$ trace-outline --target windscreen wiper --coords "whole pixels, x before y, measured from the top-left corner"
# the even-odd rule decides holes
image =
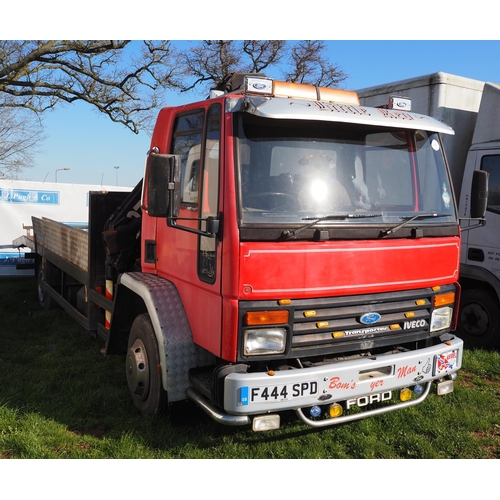
[[[290,231],[286,230],[281,233],[281,236],[286,239],[291,238],[295,236],[299,233],[313,226],[322,221],[329,220],[342,220],[362,218],[377,217],[381,217],[383,214],[363,214],[341,214],[329,215],[318,218],[308,217],[301,219],[304,220],[311,220],[311,222],[295,230]]]
[[[384,237],[394,233],[406,225],[417,219],[430,218],[447,217],[453,214],[446,214],[428,213],[426,214],[418,214],[413,216],[401,217],[400,218],[405,220],[398,225],[394,227],[380,232],[379,236]]]

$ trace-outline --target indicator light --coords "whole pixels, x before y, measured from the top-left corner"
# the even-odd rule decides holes
[[[321,408],[318,406],[316,405],[310,408],[310,413],[311,417],[315,417],[315,418],[320,416],[321,414]]]
[[[260,325],[280,324],[284,323],[288,323],[289,317],[289,310],[277,310],[275,311],[251,311],[246,313],[245,318],[245,324],[249,326]]]
[[[334,404],[330,405],[328,412],[330,417],[333,418],[340,417],[343,413],[343,409],[341,405],[337,403],[332,403]]]
[[[455,295],[454,291],[449,293],[436,295],[433,300],[433,304],[435,307],[449,304],[453,304],[455,301]]]
[[[317,311],[304,311],[304,313],[303,313],[305,317],[315,317],[317,313],[315,312]]]
[[[405,388],[400,391],[400,400],[403,402],[405,402],[411,399],[412,393],[411,389]]]
[[[269,370],[268,373],[269,376],[273,376],[275,375],[275,371],[273,370]]]
[[[405,317],[407,318],[411,318],[415,316],[415,312],[407,312],[406,314],[405,312]]]

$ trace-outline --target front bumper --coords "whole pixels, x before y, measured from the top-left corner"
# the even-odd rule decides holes
[[[224,410],[231,415],[251,415],[310,407],[316,405],[324,405],[336,402],[347,402],[347,406],[360,401],[378,402],[391,391],[418,384],[422,385],[453,374],[462,367],[463,343],[459,338],[447,334],[442,339],[442,343],[434,346],[417,350],[393,353],[326,364],[315,367],[274,372],[242,373],[231,373],[225,378],[224,395]]]

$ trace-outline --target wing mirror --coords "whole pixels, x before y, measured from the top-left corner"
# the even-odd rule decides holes
[[[178,217],[180,206],[180,176],[181,168],[180,157],[176,155],[154,154],[150,154],[147,161],[146,171],[147,183],[147,208],[148,214],[154,217]]]

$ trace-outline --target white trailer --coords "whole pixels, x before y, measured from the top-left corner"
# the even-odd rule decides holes
[[[500,85],[440,72],[432,74],[358,90],[361,105],[383,107],[394,96],[410,98],[413,112],[429,115],[451,126],[456,133],[442,138],[451,172],[463,229],[470,228],[470,189],[474,169],[489,172],[489,189],[487,207],[487,224],[476,228],[472,231],[464,231],[462,235],[460,277],[462,292],[458,333],[469,346],[487,348],[500,346]]]
[[[31,255],[25,255],[25,249],[35,250],[32,231],[32,216],[48,218],[76,227],[86,226],[88,222],[89,198],[89,191],[131,191],[132,187],[114,186],[101,186],[95,185],[29,181],[0,179],[0,275],[7,276],[16,276],[28,274],[33,275],[33,264],[30,269]],[[18,236],[25,232],[24,236]]]

